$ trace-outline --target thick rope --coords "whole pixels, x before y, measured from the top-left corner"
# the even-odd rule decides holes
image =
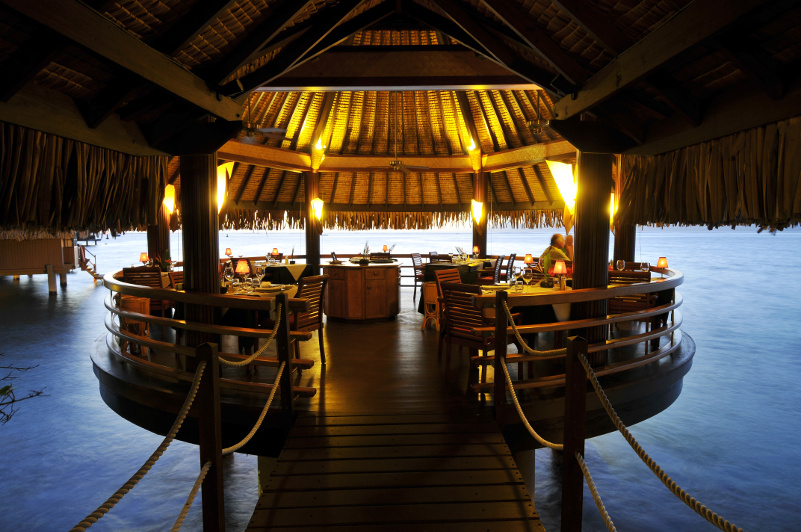
[[[248,358],[241,361],[231,361],[220,356],[217,357],[222,365],[230,367],[242,367],[252,363],[255,359],[264,353],[264,352],[274,339],[277,334],[281,320],[282,305],[280,303],[277,308],[278,317],[272,332],[264,345]]]
[[[615,532],[616,530],[615,526],[606,510],[598,492],[589,470],[580,453],[576,452],[575,457],[579,464],[595,503],[600,513],[609,532]]]
[[[505,361],[501,365],[505,375],[507,387],[510,389],[511,395],[519,416],[524,425],[532,436],[542,445],[549,448],[560,451],[563,450],[563,444],[556,444],[548,441],[541,437],[531,426],[522,410],[512,383],[511,378]]]
[[[519,331],[518,330],[506,301],[502,302],[507,316],[507,322],[512,328],[516,338],[527,354],[538,356],[549,356],[562,355],[566,354],[567,349],[565,348],[543,351],[539,351],[530,347],[523,339]]]
[[[186,517],[201,486],[204,479],[213,464],[209,461],[204,464],[197,478],[179,515],[170,532],[178,532],[180,529]]]
[[[678,486],[644,450],[630,433],[618,416],[599,383],[595,374],[586,358],[583,354],[579,354],[579,358],[597,394],[610,418],[632,448],[641,459],[670,491],[702,517],[720,529],[729,532],[742,532],[742,529],[719,516],[691,496]]]
[[[102,505],[77,525],[69,532],[83,532],[101,518],[123,498],[147,473],[166,450],[174,439],[181,427],[196,396],[201,379],[207,363],[203,361],[198,366],[190,390],[176,419],[167,435],[159,446],[138,471],[113,495]]]
[[[280,366],[273,386],[267,401],[261,412],[259,417],[256,423],[249,433],[238,443],[222,450],[222,455],[227,455],[237,451],[238,450],[249,442],[261,426],[267,412],[270,407],[275,395],[281,377],[286,365],[286,362],[282,362]]]

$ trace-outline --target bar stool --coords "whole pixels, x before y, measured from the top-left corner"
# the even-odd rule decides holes
[[[432,320],[437,331],[440,331],[439,316],[439,305],[437,287],[436,282],[424,282],[422,286],[422,291],[424,306],[424,320],[420,330],[425,330],[430,320]]]

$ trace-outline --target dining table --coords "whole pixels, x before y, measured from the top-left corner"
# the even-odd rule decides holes
[[[560,292],[558,282],[555,282],[554,287],[545,287],[541,286],[539,281],[535,281],[530,284],[523,284],[521,290],[517,290],[515,286],[504,283],[496,285],[481,286],[484,293],[490,293],[500,290],[506,290],[508,299],[512,300],[514,297],[544,294],[556,294]],[[570,319],[571,303],[555,303],[550,305],[555,321],[567,321]],[[531,323],[552,321],[549,315],[543,316],[542,311],[535,311],[528,314],[537,314],[537,317],[530,320],[524,318],[524,322],[533,322]],[[569,286],[563,292],[573,290]],[[517,307],[521,310],[526,307]]]
[[[279,263],[271,264],[267,263],[265,267],[266,276],[271,282],[279,284],[290,284],[297,283],[301,277],[304,277],[312,274],[312,269],[310,265],[304,263],[296,264]]]

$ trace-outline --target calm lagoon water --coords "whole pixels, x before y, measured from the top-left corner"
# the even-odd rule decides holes
[[[661,255],[684,274],[683,329],[697,342],[697,353],[680,398],[664,413],[630,428],[635,437],[676,482],[710,508],[746,530],[796,531],[801,521],[801,453],[798,442],[801,431],[798,330],[801,322],[801,280],[795,263],[801,255],[801,230],[789,230],[772,235],[752,229],[648,228],[638,231],[636,259],[654,262]],[[146,459],[162,439],[118,417],[101,400],[89,355],[105,339],[103,299],[107,292],[84,272],[76,271],[54,298],[48,295],[46,276],[0,279],[0,365],[37,366],[14,381],[18,391],[43,388],[47,396],[20,403],[20,411],[0,431],[0,530],[67,530],[106,500]],[[640,461],[619,434],[614,433],[587,441],[587,461],[607,508],[619,530],[675,531],[716,530],[671,495]],[[93,531],[163,530],[172,526],[199,469],[196,446],[175,441],[149,474],[110,513],[91,527]],[[455,246],[471,247],[470,230],[324,232],[321,245],[323,252],[356,253],[368,242],[373,249],[395,244],[395,253],[455,252]],[[227,529],[243,531],[257,499],[256,456],[236,454],[226,462]],[[548,530],[558,530],[559,460],[550,450],[535,452],[535,503]],[[220,249],[231,247],[235,255],[262,255],[274,247],[304,253],[302,232],[220,232]],[[147,244],[143,233],[130,233],[87,247],[97,255],[101,273],[132,264]],[[540,253],[547,244],[551,230],[504,230],[489,233],[489,253]],[[585,496],[585,530],[605,530],[588,492]],[[183,530],[200,530],[199,500],[195,502]],[[173,233],[172,258],[182,256],[181,233]],[[413,312],[410,293],[403,296],[404,311]]]

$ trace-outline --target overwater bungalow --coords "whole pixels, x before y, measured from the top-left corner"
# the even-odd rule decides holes
[[[633,1],[629,3],[497,0],[126,1],[4,0],[0,6],[0,127],[1,275],[48,274],[55,294],[57,274],[92,264],[83,249],[75,261],[74,232],[148,230],[147,262],[168,264],[170,230],[183,229],[181,274],[137,269],[106,274],[108,342],[91,355],[103,398],[119,415],[165,435],[195,382],[202,382],[181,439],[199,442],[207,473],[203,484],[204,528],[223,529],[220,456],[234,448],[273,458],[287,450],[250,527],[338,525],[413,529],[427,526],[537,529],[538,521],[523,482],[496,498],[466,493],[465,465],[446,472],[452,496],[434,496],[431,482],[359,476],[361,484],[338,484],[334,477],[357,472],[335,468],[313,476],[303,465],[310,440],[320,461],[354,459],[330,440],[339,435],[380,467],[393,456],[374,449],[405,448],[404,460],[420,459],[419,446],[439,447],[429,461],[446,460],[458,439],[496,447],[484,460],[506,460],[502,447],[568,446],[615,428],[591,387],[578,385],[588,413],[565,400],[571,358],[581,350],[626,423],[636,423],[665,409],[678,397],[696,345],[681,329],[681,272],[656,263],[633,273],[636,227],[643,224],[726,226],[751,224],[775,231],[797,224],[801,215],[801,85],[799,79],[801,8],[797,2]],[[390,320],[398,313],[402,270],[390,253],[344,264],[320,253],[320,233],[326,229],[436,229],[454,221],[473,224],[473,259],[445,265],[461,274],[427,299],[417,281],[435,280],[436,258],[407,269],[424,317],[428,302],[441,332],[420,343],[387,345],[384,338],[409,325]],[[510,289],[515,261],[505,262],[507,285],[498,284],[504,257],[486,255],[489,228],[506,224],[522,228],[549,226],[575,235],[570,290]],[[219,229],[271,229],[302,227],[305,233],[304,267],[275,264],[270,274],[301,286],[232,297],[221,278],[230,259],[233,277],[241,263],[219,248]],[[416,391],[403,400],[375,399],[375,389],[402,394],[420,384],[397,367],[408,346],[429,362],[444,358],[458,389]],[[372,378],[372,389],[355,370],[340,380],[326,371],[326,355],[345,364],[347,350],[360,353],[349,362]],[[418,435],[441,426],[440,440],[401,444],[385,434]],[[491,270],[489,289],[471,288],[484,265]],[[580,527],[571,516],[575,500],[565,500],[563,528]],[[364,510],[356,518],[334,510],[346,501]],[[356,503],[375,490],[384,490],[392,500]],[[610,230],[620,268],[610,271]],[[450,352],[453,343],[469,348],[470,356]],[[359,402],[343,399],[348,388],[358,390]],[[363,426],[376,427],[386,439],[376,440]],[[389,319],[378,331],[363,323]],[[560,185],[564,167],[573,192]],[[307,491],[327,494],[312,504]],[[492,469],[514,476],[514,465]],[[245,437],[264,420],[254,439]],[[372,365],[362,355],[383,358]]]

